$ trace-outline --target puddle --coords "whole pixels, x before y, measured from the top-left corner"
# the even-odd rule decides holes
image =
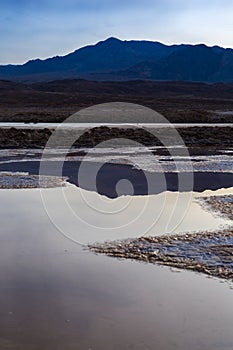
[[[19,208],[16,191],[9,191],[15,195],[5,202],[1,201],[0,266],[0,302],[1,306],[0,321],[1,334],[0,345],[2,349],[32,350],[47,349],[51,350],[124,349],[197,350],[232,349],[233,341],[232,329],[233,319],[232,291],[227,283],[220,283],[218,279],[209,279],[191,272],[172,273],[169,268],[115,260],[89,253],[59,234],[44,212],[38,198],[25,196],[23,204]],[[38,190],[20,190],[31,193]],[[33,205],[34,213],[30,210]]]
[[[45,349],[54,350],[121,349],[152,350],[156,348],[161,350],[232,349],[233,343],[232,327],[233,317],[232,291],[229,284],[187,271],[174,273],[169,268],[128,261],[120,261],[91,253],[61,234],[48,216],[41,199],[41,190],[37,189],[15,190],[0,190],[0,217],[1,221],[0,240],[0,303],[1,307],[0,320],[1,337],[0,342],[0,349],[25,350],[38,350]],[[132,202],[128,203],[128,197],[110,200],[95,193],[82,190],[71,185],[60,189],[43,189],[52,208],[50,214],[66,231],[79,237],[85,242],[127,237],[141,235],[146,222],[161,209],[161,195],[152,196],[152,204],[134,225],[113,230],[93,227],[93,224],[101,226],[118,225],[127,223],[131,215],[135,216],[145,203],[146,197],[133,197]],[[214,229],[228,223],[226,219],[214,217],[196,202],[196,194],[193,194],[191,206],[177,230],[181,232],[205,227]],[[95,213],[82,201],[88,193],[91,204],[98,207],[100,196],[106,208],[110,202],[113,210],[118,211],[127,204],[129,208],[114,215]],[[177,197],[177,193],[167,193],[167,204],[154,233],[161,234],[173,204]],[[64,196],[77,216],[85,215],[81,220],[68,215],[70,209],[64,205]],[[233,189],[203,192],[205,197],[211,194],[229,194]]]

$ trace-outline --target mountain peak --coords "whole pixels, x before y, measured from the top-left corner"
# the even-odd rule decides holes
[[[113,37],[110,37],[106,39],[105,42],[121,42],[121,40],[117,38]]]
[[[96,44],[96,46],[107,45],[117,45],[122,43],[123,42],[119,39],[114,37],[110,37],[105,40],[101,41]]]

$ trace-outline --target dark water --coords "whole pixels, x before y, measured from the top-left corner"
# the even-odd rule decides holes
[[[61,235],[51,223],[45,212],[36,190],[1,190],[0,195],[0,207],[1,219],[0,244],[0,349],[25,350],[110,350],[114,349],[167,350],[175,349],[182,350],[212,349],[232,350],[233,346],[232,326],[233,322],[233,293],[228,284],[213,280],[191,272],[174,273],[168,268],[127,261],[121,261],[93,254]]]
[[[116,185],[120,180],[125,179],[132,183],[134,195],[140,195],[157,194],[166,191],[192,191],[201,192],[207,190],[216,190],[220,188],[228,188],[233,186],[233,172],[196,172],[192,173],[186,172],[182,173],[170,172],[165,173],[159,172],[151,172],[136,169],[129,165],[115,164],[108,163],[101,165],[94,162],[86,162],[83,172],[82,182],[80,183],[78,177],[81,161],[67,161],[63,163],[62,171],[62,175],[67,178],[69,182],[87,190],[94,191],[97,189],[97,192],[110,198],[116,198],[118,195],[116,189]],[[40,168],[40,161],[20,161],[0,164],[0,172],[27,172],[31,175],[40,175],[40,169],[42,175],[56,176],[60,176],[60,161],[44,162],[42,170]],[[100,168],[94,181],[90,174],[95,174],[97,168]],[[129,195],[128,189],[121,194]],[[150,183],[150,188],[148,188],[148,178]]]

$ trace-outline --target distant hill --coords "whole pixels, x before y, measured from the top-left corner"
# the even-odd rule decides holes
[[[216,46],[212,47],[208,47],[204,45],[173,45],[169,46],[158,42],[144,41],[124,41],[114,38],[110,38],[93,45],[84,47],[73,52],[65,56],[58,56],[44,60],[36,59],[28,62],[22,65],[0,65],[0,79],[7,79],[26,82],[47,81],[78,78],[103,81],[108,80],[117,81],[135,79],[170,81],[216,82],[233,82],[233,49],[226,49]]]

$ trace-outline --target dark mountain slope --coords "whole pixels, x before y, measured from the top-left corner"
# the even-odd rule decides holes
[[[223,49],[218,51],[213,48],[208,47],[204,45],[198,45],[194,46],[187,46],[170,54],[169,56],[158,61],[151,61],[143,62],[134,66],[122,73],[128,78],[136,78],[157,80],[194,81],[204,82],[225,81],[233,81],[233,64],[231,60],[233,53],[233,49],[227,52]]]
[[[222,82],[233,82],[233,50],[219,47],[208,47],[202,44],[198,45],[177,45],[167,46],[158,42],[142,41],[124,41],[114,38],[110,38],[93,45],[84,47],[74,52],[62,57],[55,57],[44,60],[32,60],[23,65],[14,65],[0,66],[0,79],[7,79],[27,82],[40,81],[50,81],[58,79],[67,79],[82,78],[92,80],[113,80],[117,81],[135,79],[171,81]]]
[[[124,69],[143,61],[150,59],[157,60],[173,52],[178,47],[174,46],[167,46],[157,42],[141,41],[122,41],[114,38],[110,38],[105,41],[100,42],[95,45],[85,47],[65,56],[61,57],[58,56],[44,60],[32,60],[23,65],[14,65],[0,66],[0,77],[11,78],[23,77],[31,79],[35,76],[35,81],[40,74],[42,78],[47,74],[49,79],[67,77],[74,77],[81,76],[86,73],[95,72],[103,72]]]

